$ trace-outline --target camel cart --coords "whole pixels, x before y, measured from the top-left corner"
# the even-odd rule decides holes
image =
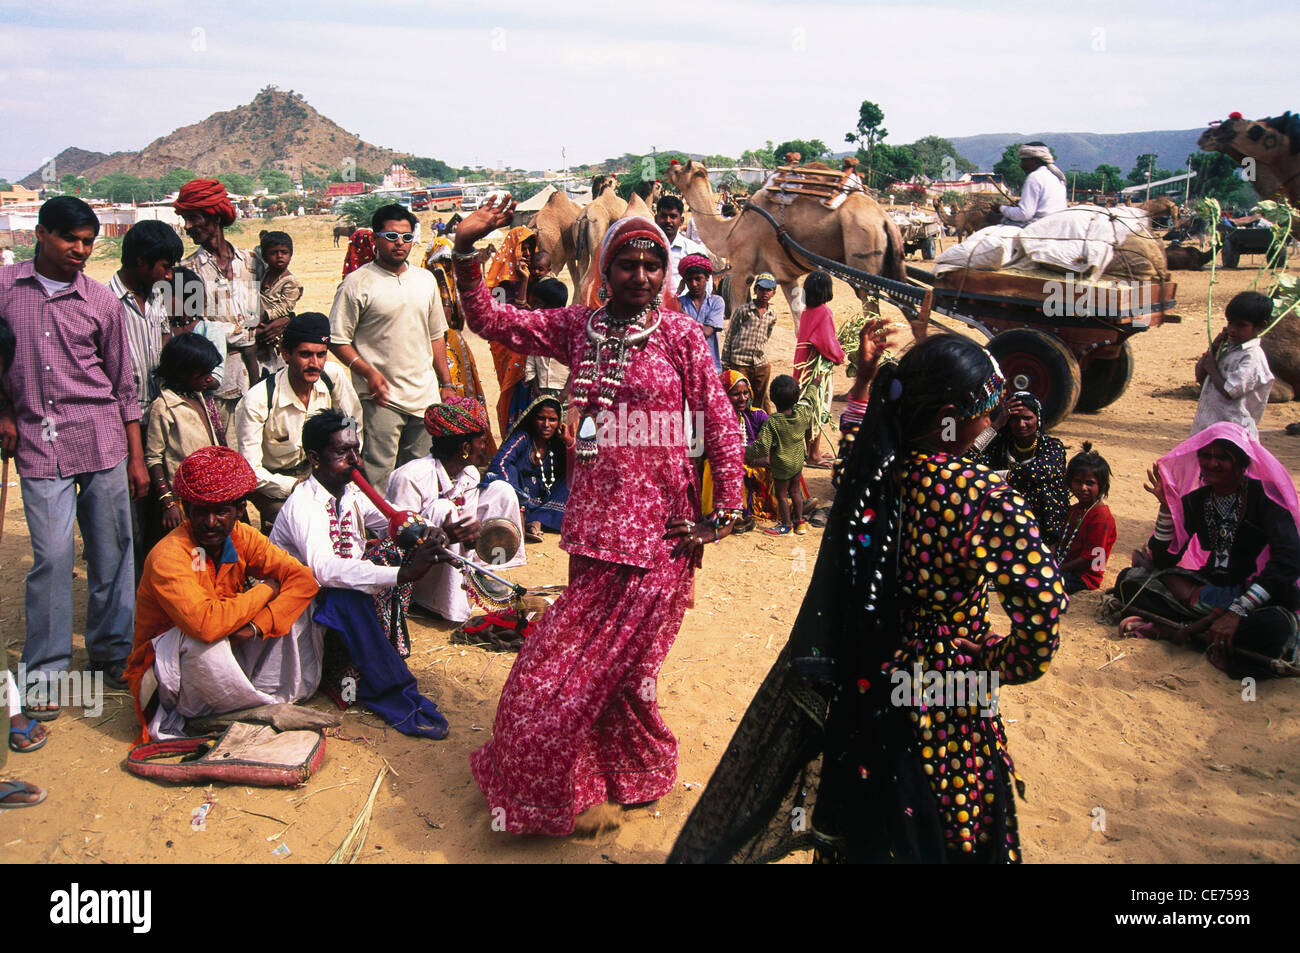
[[[920,215],[899,211],[889,212],[891,218],[899,228],[904,242],[904,258],[919,250],[924,260],[932,260],[937,253],[939,240],[943,234],[943,226],[935,215]]]
[[[1135,367],[1129,337],[1165,323],[1177,323],[1182,319],[1171,311],[1175,304],[1175,282],[1138,284],[1108,281],[1087,282],[1077,278],[1046,279],[1043,275],[962,269],[938,275],[915,266],[907,266],[908,282],[867,273],[812,253],[797,244],[765,210],[749,206],[770,221],[793,260],[801,258],[857,288],[870,288],[900,309],[912,324],[930,322],[947,331],[931,317],[936,313],[956,320],[986,336],[988,349],[997,359],[1011,389],[1031,391],[1043,403],[1043,429],[1050,429],[1075,410],[1094,412],[1116,401],[1126,390]]]

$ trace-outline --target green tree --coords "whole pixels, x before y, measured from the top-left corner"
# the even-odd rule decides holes
[[[1100,177],[1099,183],[1093,187],[1105,192],[1117,190],[1123,182],[1123,174],[1120,168],[1114,165],[1102,164],[1094,169],[1094,174]]]
[[[198,177],[196,173],[189,169],[175,168],[164,174],[159,180],[160,188],[167,193],[177,192],[187,182]]]
[[[544,189],[548,183],[544,182],[538,182],[521,181],[510,184],[506,187],[516,202],[523,202],[533,197]]]
[[[422,179],[429,179],[439,183],[452,182],[457,178],[457,171],[439,159],[426,157],[417,157],[406,162],[409,169]]]
[[[754,167],[769,168],[776,168],[775,150],[772,141],[767,139],[765,148],[747,150],[742,153],[740,161],[742,165]]]
[[[391,196],[370,194],[361,196],[343,203],[339,209],[339,215],[348,223],[355,226],[369,228],[373,214],[380,208],[386,205],[391,204],[393,200]]]
[[[328,175],[328,182],[338,182],[353,181],[373,184],[382,181],[382,176],[370,172],[359,166],[347,170],[335,169]]]
[[[805,140],[796,139],[780,143],[774,150],[774,158],[780,163],[784,163],[786,154],[790,152],[798,152],[802,157],[801,162],[824,161],[831,159],[831,150],[821,139]]]
[[[93,197],[102,198],[115,203],[127,203],[147,201],[160,196],[158,184],[152,180],[143,179],[121,172],[116,172],[101,178],[90,184],[89,191]]]
[[[1004,185],[1012,191],[1017,191],[1023,186],[1026,176],[1025,172],[1021,169],[1019,156],[1020,142],[1007,145],[1002,156],[993,167],[993,172],[1001,175]]]
[[[884,143],[878,143],[875,147],[873,164],[867,168],[871,186],[877,188],[886,188],[895,181],[906,182],[923,173],[923,165],[909,146],[894,146]],[[859,163],[866,163],[866,150],[859,149]]]
[[[676,152],[665,152],[650,155],[636,156],[628,156],[627,171],[619,175],[620,180],[616,192],[623,200],[628,200],[637,187],[644,181],[660,180],[666,188],[672,189],[667,173],[672,162],[676,161],[683,165],[687,164],[689,156]]]
[[[717,168],[726,168],[738,165],[737,160],[724,155],[706,155],[703,161],[704,165],[711,170]]]
[[[932,179],[953,179],[962,173],[976,171],[977,165],[959,154],[952,141],[933,135],[922,138],[908,147],[921,165],[923,174]]]
[[[1127,185],[1134,185],[1145,184],[1149,171],[1153,180],[1160,178],[1155,167],[1157,154],[1141,154],[1137,158],[1133,169],[1127,175]]]
[[[230,193],[238,195],[248,195],[257,190],[257,183],[252,177],[236,172],[219,173],[215,177]]]
[[[257,175],[258,182],[272,194],[281,194],[291,192],[293,188],[293,178],[287,173],[279,169],[264,168]]]
[[[884,141],[888,133],[882,126],[884,115],[883,110],[875,103],[865,100],[860,104],[859,117],[854,130],[846,134],[845,139],[846,143],[857,143],[863,155],[868,181],[871,177],[872,163],[876,145]]]
[[[13,185],[6,180],[8,179],[0,178],[0,191],[13,191]]]

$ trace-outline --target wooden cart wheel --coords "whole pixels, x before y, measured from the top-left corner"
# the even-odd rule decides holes
[[[1076,405],[1077,410],[1083,412],[1095,412],[1115,402],[1125,391],[1132,377],[1135,361],[1130,341],[1122,342],[1120,354],[1113,358],[1104,359],[1094,358],[1082,372],[1081,393]]]
[[[1029,391],[1041,401],[1043,410],[1041,428],[1049,431],[1074,410],[1081,392],[1081,373],[1077,361],[1066,345],[1053,335],[1035,329],[1019,328],[997,334],[986,346],[999,363],[1006,381],[1007,394],[1017,391]]]

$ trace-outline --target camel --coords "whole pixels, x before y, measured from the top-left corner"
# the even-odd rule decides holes
[[[946,214],[940,201],[936,198],[932,205],[943,224],[954,229],[959,243],[969,235],[983,228],[1001,223],[1000,204],[992,199],[975,199],[963,207],[956,209],[952,215]]]
[[[743,211],[738,216],[724,219],[716,213],[717,201],[710,184],[706,167],[693,159],[684,166],[675,162],[669,168],[669,178],[692,210],[701,239],[714,255],[727,258],[732,268],[729,295],[732,314],[743,306],[754,275],[765,271],[773,274],[782,289],[797,324],[803,310],[802,295],[795,292],[797,281],[812,270],[788,254],[770,223],[760,215]],[[787,206],[774,202],[765,189],[755,193],[749,204],[767,211],[784,225],[791,238],[811,252],[864,271],[904,282],[903,240],[899,229],[874,199],[864,193],[852,193],[833,211],[814,199],[798,200]],[[912,328],[916,340],[924,337],[924,326]],[[858,295],[866,303],[873,297],[864,289]]]
[[[567,265],[573,285],[577,288],[578,264],[575,253],[573,227],[582,210],[563,190],[557,190],[548,198],[546,203],[534,218],[532,225],[538,236],[539,247],[549,253],[554,273],[559,274]]]
[[[1222,152],[1240,164],[1247,158],[1254,160],[1253,188],[1261,198],[1270,199],[1283,190],[1293,206],[1300,205],[1300,115],[1293,115],[1288,111],[1281,116],[1248,121],[1238,113],[1232,113],[1229,118],[1202,131],[1197,144],[1199,149],[1208,152]]]
[[[640,217],[650,221],[654,221],[654,215],[650,206],[638,193],[634,192],[628,203],[623,217]]]
[[[578,275],[575,281],[575,296],[594,264],[602,241],[610,225],[626,214],[627,203],[616,194],[617,178],[613,176],[597,176],[593,181],[593,201],[584,208],[572,225],[572,231]]]
[[[1172,221],[1177,221],[1179,212],[1177,203],[1165,195],[1160,195],[1140,203],[1134,207],[1143,211],[1148,217],[1149,221],[1154,222],[1158,218],[1168,218]]]
[[[1202,251],[1196,248],[1175,244],[1165,248],[1166,265],[1169,270],[1200,270],[1202,266],[1211,260],[1215,253],[1213,247]]]
[[[340,238],[345,238],[350,239],[354,232],[357,231],[358,226],[354,225],[336,225],[333,230],[334,247],[339,247]]]

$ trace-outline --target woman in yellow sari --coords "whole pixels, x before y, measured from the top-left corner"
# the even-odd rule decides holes
[[[515,227],[508,232],[500,248],[484,270],[484,282],[497,302],[528,308],[527,293],[532,270],[532,259],[538,248],[536,232],[524,227]],[[514,416],[522,407],[515,407],[525,375],[526,361],[524,356],[493,340],[490,344],[500,389],[500,396],[496,408],[501,433],[505,435]]]

